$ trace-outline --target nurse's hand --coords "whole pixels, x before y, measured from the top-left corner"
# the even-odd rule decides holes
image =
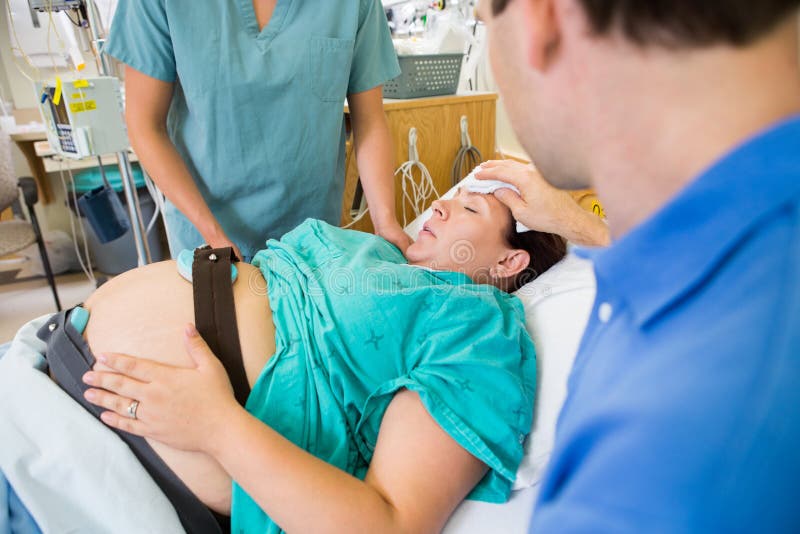
[[[86,391],[85,398],[90,402],[108,410],[101,415],[102,421],[112,427],[134,434],[154,439],[173,447],[184,450],[204,451],[212,436],[217,435],[235,411],[242,409],[235,400],[232,388],[224,368],[192,325],[187,325],[185,333],[185,347],[195,364],[194,368],[180,368],[120,354],[102,354],[97,359],[115,371],[111,372],[90,371],[84,375],[84,382],[94,387]],[[134,419],[128,411],[134,399],[138,402]]]
[[[411,237],[406,234],[398,223],[395,221],[382,227],[376,227],[375,231],[377,235],[382,237],[397,247],[404,255],[409,246],[413,243]]]
[[[224,233],[221,237],[209,239],[207,240],[207,244],[213,248],[218,248],[231,247],[234,253],[239,260],[243,260],[243,257],[237,245],[230,240]]]

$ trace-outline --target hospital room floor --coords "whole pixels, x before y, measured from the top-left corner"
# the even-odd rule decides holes
[[[23,282],[0,285],[0,344],[10,341],[21,326],[32,319],[48,313],[52,313],[56,311],[51,291],[46,279],[42,278]],[[91,294],[95,287],[93,283],[89,281],[83,273],[70,273],[56,276],[56,285],[61,303],[64,308],[71,307],[83,301]]]

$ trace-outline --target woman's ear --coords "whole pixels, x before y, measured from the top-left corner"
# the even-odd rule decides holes
[[[530,265],[530,256],[527,251],[520,249],[509,249],[492,270],[493,277],[500,279],[508,279],[517,275]]]

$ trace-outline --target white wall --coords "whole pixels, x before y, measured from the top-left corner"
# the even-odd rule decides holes
[[[0,96],[4,101],[11,100],[11,93],[10,84],[8,79],[9,77],[6,73],[5,64],[1,54],[0,57]]]
[[[4,101],[12,101],[16,109],[33,108],[37,107],[37,100],[33,84],[20,71],[16,62],[22,65],[25,61],[21,58],[15,58],[12,49],[12,36],[9,30],[7,0],[3,0],[0,6],[0,79],[0,95]],[[59,173],[49,173],[46,178],[53,196],[47,205],[37,204],[37,212],[43,231],[62,230],[72,235],[68,211],[65,206],[65,199],[64,190]],[[12,154],[16,175],[21,176],[31,175],[30,169],[24,157],[16,145],[12,145]],[[41,69],[40,73],[43,78],[53,78],[56,72],[51,69]],[[86,75],[95,75],[97,71],[93,64],[87,63]],[[86,61],[90,61],[90,56],[85,54]]]
[[[36,106],[36,99],[30,81],[25,78],[15,66],[15,59],[21,62],[21,58],[15,58],[12,49],[12,38],[9,30],[8,17],[9,17],[7,5],[5,0],[0,11],[0,57],[4,71],[3,73],[4,77],[7,81],[7,87],[3,86],[3,95],[4,100],[9,99],[15,103],[15,108],[29,108]]]
[[[65,49],[68,39],[65,31],[56,24],[56,32],[50,30],[48,14],[41,13],[37,15],[42,28],[34,30],[31,26],[27,0],[4,0],[0,12],[0,54],[3,82],[0,86],[3,97],[13,100],[17,108],[30,108],[36,106],[36,96],[30,82],[20,71],[19,65],[31,76],[32,72],[25,64],[25,60],[15,55],[11,48],[17,44],[17,39],[23,42],[41,46],[41,52],[45,52],[48,36],[50,49],[59,52]],[[93,76],[97,74],[97,66],[89,46],[88,33],[75,31],[75,36],[87,67],[80,76]],[[98,13],[103,24],[107,27],[116,7],[117,0],[94,0],[98,7]],[[36,78],[51,79],[57,74],[67,79],[77,76],[66,68],[59,68],[57,73],[52,67],[40,68]],[[15,35],[8,29],[9,9],[16,14]],[[63,19],[66,26],[73,30],[75,29]],[[64,18],[65,14],[57,14],[53,16]],[[39,32],[40,37],[31,32]]]
[[[0,11],[0,78],[0,97],[6,102],[14,102],[16,107],[33,107],[36,102],[30,82],[14,67],[8,24],[8,14],[5,1],[3,1]],[[16,175],[26,175],[31,173],[21,153],[14,146],[13,155]]]

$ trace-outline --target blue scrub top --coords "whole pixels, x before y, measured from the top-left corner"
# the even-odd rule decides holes
[[[280,236],[311,216],[339,224],[344,183],[344,152],[345,134],[343,106],[346,95],[369,90],[398,75],[399,68],[380,0],[319,1],[279,0],[267,26],[260,32],[251,0],[200,1],[194,0],[120,0],[105,52],[150,77],[177,83],[168,116],[169,135],[223,229],[247,257],[256,254],[267,238]],[[189,221],[169,203],[166,215],[172,253],[199,245],[204,241]]]
[[[569,381],[569,393],[558,423],[555,448],[533,517],[531,532],[682,532],[796,532],[800,529],[797,484],[800,479],[800,185],[800,118],[793,118],[755,136],[711,167],[650,219],[594,257],[597,280],[596,303]]]

